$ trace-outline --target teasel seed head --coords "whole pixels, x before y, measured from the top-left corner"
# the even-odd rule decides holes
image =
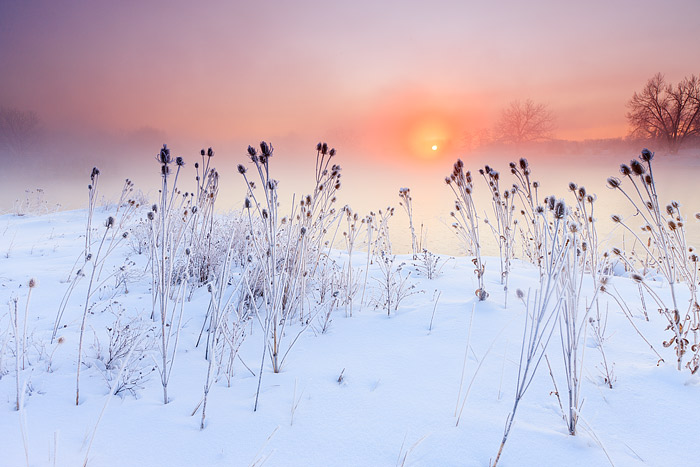
[[[255,161],[256,159],[257,161],[257,151],[253,146],[249,145],[247,149],[247,152],[250,158]],[[202,150],[202,155],[204,155],[204,150]]]
[[[618,188],[620,187],[621,183],[621,182],[618,178],[614,177],[610,177],[607,179],[607,183],[609,187],[613,189]]]
[[[646,171],[645,167],[640,162],[636,160],[632,160],[630,163],[630,167],[633,173],[638,176],[644,175]]]
[[[164,144],[159,153],[157,157],[158,162],[165,165],[165,164],[169,164],[172,160],[170,154],[170,149],[166,147],[168,145]]]
[[[640,156],[639,156],[642,161],[650,163],[653,158],[655,154],[646,148],[644,148],[641,152]]]
[[[566,213],[566,206],[564,202],[560,200],[556,204],[554,208],[554,217],[557,219],[562,219],[565,217]]]
[[[545,203],[546,203],[549,210],[554,210],[555,206],[555,201],[556,201],[554,196],[550,196],[545,199]]]
[[[36,287],[37,283],[35,279],[34,278],[30,278],[29,283],[28,281],[28,286],[30,289]]]
[[[633,273],[630,277],[633,281],[637,283],[641,283],[643,282],[643,278],[641,275],[637,273]]]
[[[266,157],[267,158],[271,157],[274,149],[271,143],[268,143],[264,141],[260,141],[260,148],[262,155]]]
[[[105,227],[108,229],[113,227],[114,225],[115,220],[114,217],[110,216],[109,216],[105,222]]]
[[[250,199],[247,196],[244,201],[244,208],[246,209],[250,209],[252,204],[251,203]]]

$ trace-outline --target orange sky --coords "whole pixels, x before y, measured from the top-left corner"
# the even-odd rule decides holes
[[[329,133],[342,128],[346,134],[360,135],[378,124],[394,131],[414,131],[410,119],[443,119],[453,132],[469,126],[489,127],[501,107],[519,97],[550,103],[558,118],[557,137],[574,139],[621,136],[626,131],[624,102],[653,74],[661,70],[673,81],[695,72],[700,51],[700,38],[697,34],[700,1],[479,2],[459,1],[422,2],[361,0],[350,2],[312,1],[219,2],[61,1],[41,1],[0,3],[0,103],[34,109],[51,125],[87,125],[128,131],[146,126],[199,138],[259,137]]]

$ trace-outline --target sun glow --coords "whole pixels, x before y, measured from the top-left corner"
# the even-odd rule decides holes
[[[441,114],[433,115],[428,114],[419,116],[411,120],[406,127],[405,136],[409,152],[421,159],[428,160],[433,160],[450,148],[453,145],[455,136],[458,132],[458,121],[450,116]]]

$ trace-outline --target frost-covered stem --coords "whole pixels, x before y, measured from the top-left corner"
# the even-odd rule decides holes
[[[372,217],[371,215],[366,217],[367,229],[367,254],[364,280],[361,299],[360,303],[363,307],[366,287],[367,282],[372,248],[372,234],[373,228]]]
[[[202,410],[202,416],[200,424],[200,430],[204,430],[208,395],[211,385],[211,377],[213,365],[215,358],[215,354],[214,350],[215,346],[216,336],[218,332],[220,316],[219,304],[216,299],[214,288],[210,286],[211,288],[211,300],[213,305],[210,323],[210,339],[208,339],[208,344],[210,351],[210,355],[208,364],[207,373],[204,389],[204,396]]]
[[[76,406],[79,405],[79,393],[80,373],[82,358],[82,349],[84,338],[85,326],[89,308],[89,301],[90,299],[92,286],[97,268],[97,264],[96,263],[100,255],[100,252],[104,244],[108,232],[111,227],[108,219],[105,231],[104,233],[97,252],[95,256],[95,261],[92,268],[90,280],[88,286],[81,324],[78,349],[76,380]]]
[[[479,239],[478,216],[472,197],[473,187],[471,172],[469,171],[465,172],[463,161],[459,158],[454,165],[452,174],[445,178],[445,182],[451,189],[456,198],[455,205],[455,211],[450,214],[456,218],[458,213],[461,219],[461,226],[459,223],[454,225],[463,233],[465,246],[473,250],[474,258],[472,261],[476,268],[474,272],[477,276],[478,284],[478,288],[475,292],[480,301],[484,300],[489,296],[484,287],[484,279],[485,269],[481,255]]]
[[[18,311],[17,298],[14,298],[9,305],[10,307],[10,312],[13,318],[13,327],[15,346],[15,368],[16,390],[16,410],[20,411],[20,367],[19,334]],[[14,313],[12,310],[14,304]]]
[[[27,328],[28,316],[29,304],[32,290],[33,290],[35,282],[32,278],[29,283],[29,289],[26,302],[25,309],[23,326],[22,345],[22,371],[26,368],[27,340]]]
[[[529,387],[543,357],[552,334],[562,300],[561,296],[556,293],[558,278],[568,251],[571,246],[569,242],[560,243],[553,242],[547,249],[545,274],[541,276],[539,290],[535,295],[531,315],[529,296],[526,304],[525,325],[523,335],[518,371],[517,381],[513,407],[507,418],[503,437],[496,457],[491,467],[496,467],[513,424],[514,418],[520,401]],[[555,215],[554,232],[559,229],[560,217]]]
[[[410,194],[410,188],[401,188],[399,191],[399,196],[402,201],[400,204],[403,206],[407,214],[409,221],[409,227],[411,235],[412,245],[412,259],[417,261],[418,257],[418,244],[415,231],[413,220],[412,198]]]
[[[86,238],[84,256],[87,261],[90,252],[92,227],[92,221],[94,212],[96,196],[97,196],[97,191],[99,175],[99,170],[95,167],[93,167],[91,175],[91,183],[88,187],[88,207],[86,227]]]

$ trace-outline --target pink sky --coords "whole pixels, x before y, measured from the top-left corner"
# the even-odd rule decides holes
[[[201,140],[298,138],[314,142],[320,137],[375,141],[389,134],[401,144],[412,144],[428,126],[438,127],[454,141],[462,131],[491,126],[500,109],[514,99],[530,98],[548,103],[557,116],[557,137],[571,139],[615,137],[626,135],[625,102],[656,72],[662,71],[672,82],[698,71],[700,1],[479,2],[461,1],[274,1],[246,2],[36,1],[0,3],[0,103],[36,110],[48,125],[130,131],[145,126]]]

